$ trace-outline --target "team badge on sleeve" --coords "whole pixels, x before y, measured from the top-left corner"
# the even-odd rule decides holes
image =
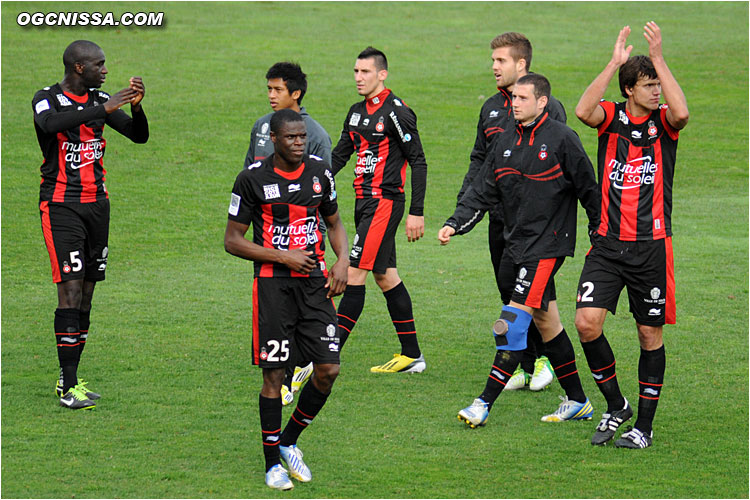
[[[318,176],[314,176],[312,180],[313,180],[313,188],[314,192],[318,194],[322,192],[322,187],[320,183]]]
[[[40,101],[36,104],[35,109],[36,113],[38,114],[51,108],[50,107],[48,100],[44,100]]]
[[[239,211],[241,198],[238,194],[232,193],[229,207],[228,211],[232,216],[237,216]]]

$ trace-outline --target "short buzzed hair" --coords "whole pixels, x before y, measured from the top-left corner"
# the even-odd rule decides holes
[[[658,78],[656,71],[650,58],[644,55],[637,55],[629,58],[619,69],[619,86],[623,97],[627,99],[628,96],[625,90],[626,87],[634,87],[640,78],[645,78],[654,79]]]
[[[549,99],[551,91],[551,87],[547,78],[540,74],[536,73],[532,73],[523,76],[517,80],[516,85],[533,85],[535,98],[538,99],[543,96]]]
[[[525,35],[515,32],[506,32],[497,36],[492,40],[490,45],[492,50],[503,47],[509,47],[511,55],[516,62],[521,59],[524,59],[526,63],[526,71],[530,71],[532,56],[532,45]]]
[[[371,46],[369,46],[361,52],[356,59],[366,59],[370,58],[374,59],[375,66],[378,71],[384,70],[388,70],[388,63],[385,54],[381,51]]]
[[[274,134],[278,133],[283,125],[290,122],[304,122],[304,118],[298,113],[290,108],[287,108],[274,112],[270,121],[270,129]]]
[[[267,80],[281,78],[284,82],[290,95],[299,89],[300,94],[296,104],[301,105],[304,96],[306,92],[307,86],[306,74],[301,69],[300,65],[292,62],[278,62],[269,68],[265,76]]]
[[[66,73],[73,72],[76,63],[81,63],[91,58],[96,51],[101,51],[102,49],[96,44],[90,41],[84,40],[77,40],[68,45],[63,54],[63,61]]]

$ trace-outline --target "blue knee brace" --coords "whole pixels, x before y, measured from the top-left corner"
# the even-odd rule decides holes
[[[529,326],[532,320],[532,316],[525,311],[517,308],[505,305],[502,309],[500,317],[495,323],[493,327],[493,332],[498,350],[519,351],[526,349],[527,345],[527,334]]]

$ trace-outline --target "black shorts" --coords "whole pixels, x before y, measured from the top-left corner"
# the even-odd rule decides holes
[[[83,279],[91,282],[104,281],[108,255],[108,241],[110,210],[109,199],[89,203],[62,203],[42,201],[40,207],[41,225],[52,268],[53,282],[57,283],[66,281]]]
[[[648,326],[659,326],[676,323],[675,300],[675,289],[672,244],[671,237],[659,240],[639,242],[624,242],[604,240],[595,243],[587,255],[579,282],[576,308],[588,307],[603,308],[615,313],[619,296],[623,287],[627,287],[630,309],[636,322]]]
[[[385,199],[368,198],[366,199],[357,199],[355,206],[355,217],[356,233],[354,237],[350,257],[350,267],[369,270],[383,275],[388,268],[396,268],[396,259],[395,236],[404,212],[404,202]]]
[[[556,292],[554,276],[564,262],[565,257],[558,257],[526,262],[514,265],[515,275],[515,284],[511,299],[514,302],[536,309],[547,311],[549,302],[556,300]]]
[[[326,278],[255,278],[253,286],[252,344],[253,364],[266,368],[280,368],[286,366],[290,356],[292,338],[299,358],[325,364],[339,364],[339,338],[337,334],[337,319],[335,307],[332,299],[326,297],[328,290],[325,286]]]

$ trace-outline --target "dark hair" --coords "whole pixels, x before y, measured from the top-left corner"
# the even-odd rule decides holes
[[[530,73],[518,79],[515,86],[522,85],[528,85],[530,84],[534,86],[534,93],[536,100],[543,96],[549,99],[551,88],[550,84],[547,78],[540,74],[536,73]]]
[[[388,69],[388,63],[385,54],[381,51],[372,47],[373,46],[369,46],[361,52],[356,59],[366,59],[370,58],[374,59],[374,63],[377,70],[379,71]]]
[[[270,130],[275,134],[277,134],[283,125],[290,122],[304,122],[303,116],[291,109],[287,108],[274,112],[270,121]]]
[[[515,32],[507,32],[497,36],[492,40],[490,45],[493,50],[502,47],[510,47],[510,51],[511,55],[516,62],[521,59],[526,60],[526,71],[530,70],[532,55],[532,46],[530,42],[523,34]]]
[[[629,58],[627,62],[620,67],[619,72],[619,84],[622,96],[627,99],[628,96],[625,90],[626,87],[634,88],[638,80],[645,77],[651,79],[657,78],[657,74],[649,57],[642,55],[637,55]]]
[[[89,59],[92,58],[96,51],[101,51],[101,48],[96,44],[90,41],[84,40],[77,40],[68,45],[63,54],[63,61],[66,73],[73,72],[75,64],[84,62]]]
[[[290,62],[278,62],[269,68],[265,76],[267,80],[281,78],[284,82],[290,95],[299,89],[300,94],[296,104],[301,105],[304,96],[306,92],[307,86],[306,74],[302,72],[301,68],[298,64]]]

